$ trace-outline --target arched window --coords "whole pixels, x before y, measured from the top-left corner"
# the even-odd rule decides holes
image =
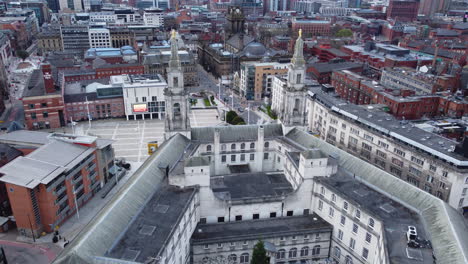
[[[356,216],[355,214],[356,218],[360,219],[361,215],[361,211],[360,210],[356,210]]]
[[[339,260],[341,256],[341,252],[340,248],[336,246],[334,249],[334,257]]]
[[[241,150],[243,150],[245,149],[245,143],[241,143],[241,148],[240,146]]]
[[[206,150],[207,152],[211,152],[212,150],[212,146],[211,145],[207,145]]]
[[[316,245],[318,246],[314,246],[312,250],[312,255],[320,255],[320,245]]]
[[[237,260],[237,255],[233,254],[232,254],[228,256],[228,259],[229,263],[235,263]]]
[[[351,258],[348,254],[345,259],[345,264],[353,264],[353,263],[352,256]]]
[[[231,150],[235,150],[236,148],[236,144],[232,144],[231,146]]]
[[[269,148],[269,142],[265,142],[264,145],[265,148]]]
[[[180,114],[180,105],[179,103],[175,103],[173,106],[173,111],[174,115],[176,115]]]
[[[297,256],[297,248],[291,248],[289,251],[289,258],[296,258]]]
[[[309,254],[309,247],[305,246],[307,247],[303,247],[300,252],[300,256],[303,257],[308,256]]]
[[[250,143],[250,149],[254,149],[255,147],[255,143],[251,142],[253,143]]]
[[[243,253],[242,255],[241,253],[240,259],[240,263],[249,263],[249,254],[247,253]]]
[[[375,223],[373,218],[370,218],[369,221],[369,225],[372,229],[374,227]]]
[[[336,202],[336,195],[334,194],[332,194],[332,202]]]
[[[202,263],[206,264],[204,263],[209,263],[209,258],[208,257],[204,257],[202,260]]]
[[[321,194],[324,195],[325,194],[325,190],[324,187],[321,187]]]
[[[282,249],[280,249],[279,251],[278,249],[277,255],[277,259],[284,259],[286,256],[286,250]]]

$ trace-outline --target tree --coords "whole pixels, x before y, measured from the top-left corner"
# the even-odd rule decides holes
[[[227,112],[226,117],[226,122],[230,124],[232,124],[233,119],[238,116],[236,112],[231,110],[232,111]]]
[[[27,51],[23,50],[20,50],[16,51],[16,56],[20,58],[24,61],[25,59],[29,57],[30,54]]]
[[[253,250],[252,259],[250,263],[251,264],[269,264],[269,260],[266,254],[266,252],[263,241],[259,240],[255,246]]]
[[[350,29],[343,29],[339,30],[336,34],[336,37],[350,37],[354,34],[353,33]]]
[[[245,122],[243,118],[239,116],[236,116],[236,118],[235,116],[230,124],[235,125],[240,125],[245,124]]]

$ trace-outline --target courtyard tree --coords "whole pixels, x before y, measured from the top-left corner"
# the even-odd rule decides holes
[[[259,240],[255,246],[253,250],[252,260],[251,260],[250,264],[269,264],[269,260],[267,255],[266,252],[263,241]]]
[[[23,61],[29,57],[30,55],[27,51],[23,50],[19,50],[17,51],[16,52],[16,56],[22,59]]]
[[[350,29],[343,29],[339,30],[336,34],[336,37],[350,37],[354,34],[353,33]]]

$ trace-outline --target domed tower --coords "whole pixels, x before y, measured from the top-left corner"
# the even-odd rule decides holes
[[[188,98],[188,92],[184,87],[184,77],[178,53],[178,43],[176,39],[176,33],[173,29],[171,40],[171,55],[167,72],[167,78],[168,86],[164,91],[166,107],[165,132],[165,140],[177,133],[180,133],[189,138],[190,138],[190,122],[188,114],[189,109]]]

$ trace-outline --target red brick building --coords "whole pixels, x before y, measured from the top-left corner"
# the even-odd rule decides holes
[[[334,48],[331,47],[331,44],[319,44],[321,45],[317,45],[313,46],[311,51],[312,55],[318,57],[319,61],[322,62],[327,62],[333,59],[338,58],[346,60],[350,60],[351,56],[348,54],[338,49]]]
[[[29,146],[36,149],[26,156],[17,158],[0,169],[0,181],[5,183],[8,196],[19,233],[26,236],[37,235],[44,231],[52,232],[56,226],[60,226],[64,221],[76,213],[77,209],[91,199],[101,189],[101,170],[108,171],[109,165],[113,167],[113,150],[108,141],[98,139],[94,137],[24,131],[16,131],[0,136],[0,142],[7,142],[24,146]],[[112,165],[108,161],[112,159]]]
[[[46,63],[41,65],[42,69],[33,72],[25,87],[22,98],[25,116],[25,122],[27,129],[52,128],[58,128],[65,125],[64,112],[64,101],[61,93],[55,84],[52,75],[51,65]]]
[[[292,30],[296,35],[300,28],[301,30],[302,28],[302,33],[304,37],[317,36],[329,36],[330,34],[331,21],[319,20],[299,20],[293,19],[292,24]],[[295,39],[294,36],[293,39]]]
[[[411,120],[426,117],[446,116],[454,118],[459,118],[468,113],[468,102],[462,98],[458,98],[455,96],[428,95],[422,96],[416,96],[414,90],[406,89],[392,89],[382,86],[377,82],[371,80],[352,72],[344,70],[345,71],[337,71],[333,72],[331,85],[335,87],[335,92],[342,98],[354,104],[383,104],[387,106],[390,113],[399,119]]]
[[[131,74],[144,74],[145,68],[143,65],[137,64],[106,64],[104,65],[98,66],[94,69],[84,70],[78,70],[68,71],[64,74],[65,82],[74,82],[86,80],[91,80],[98,79],[107,78],[114,75]]]
[[[419,5],[419,1],[417,0],[390,0],[389,4],[387,8],[387,19],[396,19],[402,21],[412,21],[416,20],[418,13]]]
[[[335,59],[328,62],[315,63],[308,65],[307,69],[307,73],[309,73],[321,84],[330,83],[332,74],[335,71],[344,70],[348,70],[352,72],[358,73],[362,73],[363,68],[363,64],[346,61],[339,59]]]

